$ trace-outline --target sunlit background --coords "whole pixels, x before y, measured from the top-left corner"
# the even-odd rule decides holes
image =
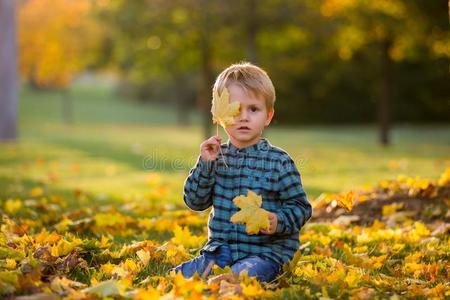
[[[14,119],[18,125],[16,141],[0,145],[0,193],[2,197],[25,194],[35,187],[54,189],[71,197],[78,190],[103,198],[145,197],[155,184],[162,197],[157,200],[181,205],[183,180],[197,158],[201,141],[215,132],[210,116],[211,86],[219,72],[234,62],[249,61],[262,66],[273,80],[277,94],[275,118],[265,135],[274,144],[288,151],[299,166],[306,192],[311,201],[323,192],[337,192],[404,175],[437,178],[449,164],[450,129],[449,125],[450,105],[449,64],[450,50],[447,4],[442,1],[379,0],[375,1],[333,0],[275,1],[271,0],[223,1],[188,0],[184,1],[66,0],[16,0],[16,36],[19,77],[18,108]]]

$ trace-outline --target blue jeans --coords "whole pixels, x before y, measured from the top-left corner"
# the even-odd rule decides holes
[[[238,274],[245,269],[248,271],[248,276],[252,277],[256,277],[258,281],[265,282],[269,282],[276,278],[276,276],[281,272],[281,266],[277,263],[267,258],[263,258],[258,256],[249,256],[237,261],[232,264],[231,251],[229,245],[222,245],[211,252],[207,251],[202,251],[200,256],[198,256],[191,260],[183,263],[172,269],[176,272],[181,272],[185,278],[189,278],[193,276],[196,271],[201,276],[212,260],[214,265],[215,264],[222,268],[226,266],[230,266],[233,273]],[[211,267],[209,271],[207,275],[209,275],[213,272]]]

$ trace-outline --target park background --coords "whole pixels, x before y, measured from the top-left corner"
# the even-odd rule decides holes
[[[366,0],[277,1],[273,0],[220,1],[190,0],[179,1],[69,0],[2,0],[0,14],[1,35],[0,132],[4,141],[0,145],[0,194],[2,215],[30,218],[26,200],[59,195],[65,200],[58,211],[62,214],[91,205],[93,210],[69,217],[75,220],[107,212],[118,218],[136,215],[158,217],[157,210],[187,211],[182,199],[184,180],[198,157],[200,143],[215,132],[210,112],[212,84],[219,72],[234,62],[249,61],[265,68],[274,83],[277,95],[274,121],[264,133],[271,143],[286,150],[297,163],[308,198],[312,203],[324,195],[369,188],[383,182],[404,178],[437,180],[450,165],[450,101],[449,68],[450,44],[448,4],[444,1]],[[150,230],[134,235],[107,231],[116,247],[138,240],[153,239],[164,241],[173,237],[172,227],[157,232]],[[43,226],[50,231],[62,220],[54,217],[29,229],[36,234]],[[193,227],[193,233],[204,234],[204,226]],[[21,290],[29,294],[35,289],[28,287]],[[72,279],[81,279],[72,273]]]

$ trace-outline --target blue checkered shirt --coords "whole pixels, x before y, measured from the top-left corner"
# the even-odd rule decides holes
[[[221,146],[223,154],[213,161],[205,161],[199,156],[195,166],[190,171],[184,185],[184,201],[189,208],[196,211],[201,211],[213,206],[209,216],[208,225],[208,241],[201,251],[214,251],[217,247],[226,243],[230,245],[233,262],[249,256],[255,255],[272,260],[280,264],[290,261],[300,244],[299,239],[299,230],[312,215],[312,208],[303,189],[300,174],[290,156],[283,150],[270,144],[267,139],[262,138],[258,143],[241,149],[237,148],[229,141]],[[232,200],[239,195],[247,195],[248,188],[262,196],[262,208],[275,213],[279,219],[275,234],[271,235],[259,233],[255,235],[247,235],[244,224],[235,224],[230,221],[230,217],[240,210]],[[222,162],[225,157],[227,166]]]

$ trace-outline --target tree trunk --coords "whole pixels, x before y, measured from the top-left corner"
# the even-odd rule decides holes
[[[177,121],[178,125],[182,126],[186,126],[189,125],[189,114],[190,108],[188,104],[188,101],[186,93],[185,78],[182,77],[184,76],[179,75],[175,75],[176,80],[174,81],[177,82],[177,83],[175,87],[176,91],[176,101],[177,117]]]
[[[15,140],[17,137],[17,49],[16,40],[15,5],[16,1],[12,0],[0,0],[0,109],[0,140]]]
[[[259,59],[258,55],[258,51],[256,43],[256,37],[258,30],[259,25],[258,20],[258,12],[257,14],[258,5],[256,4],[256,0],[250,0],[246,2],[246,16],[245,20],[246,24],[247,42],[247,49],[248,55],[247,53],[248,59],[251,63],[257,64]]]
[[[73,103],[71,95],[69,90],[65,88],[62,92],[62,110],[63,122],[65,125],[69,125],[73,124],[74,119],[73,116]]]
[[[380,141],[383,146],[388,146],[390,143],[389,133],[390,129],[390,106],[392,99],[392,61],[389,54],[389,50],[392,44],[390,40],[386,39],[386,40],[382,42],[382,70],[381,95],[379,103],[379,107],[378,111],[379,115],[378,117],[380,129]]]
[[[201,78],[199,96],[198,101],[203,117],[203,130],[205,139],[211,136],[212,132],[211,123],[212,125],[211,108],[211,103],[213,79],[212,70],[210,38],[208,27],[209,26],[208,7],[208,0],[203,0],[201,4],[203,7],[202,20],[200,23],[200,42],[201,64]]]

